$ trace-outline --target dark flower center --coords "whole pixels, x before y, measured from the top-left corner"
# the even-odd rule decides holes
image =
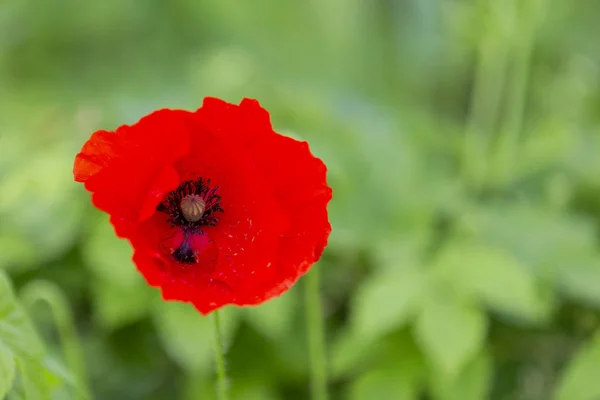
[[[190,245],[188,236],[186,234],[185,238],[181,245],[176,249],[172,252],[172,256],[174,259],[176,261],[183,264],[193,264],[197,262],[194,251]]]
[[[219,187],[210,187],[210,180],[205,180],[201,177],[196,180],[190,180],[182,182],[175,190],[171,191],[157,207],[157,211],[167,214],[167,220],[171,225],[180,227],[184,233],[184,239],[180,246],[172,252],[173,258],[177,261],[184,264],[196,263],[195,251],[192,247],[191,242],[193,235],[204,234],[202,226],[215,226],[219,220],[216,214],[225,211],[220,207],[221,197],[217,194]]]
[[[195,222],[199,221],[202,217],[204,213],[206,207],[206,203],[200,196],[195,194],[185,196],[181,201],[180,208],[182,213],[185,219],[190,222]]]
[[[221,197],[217,194],[219,187],[210,187],[210,180],[205,180],[200,178],[196,180],[190,180],[182,182],[177,188],[169,193],[162,202],[158,205],[157,210],[168,214],[168,221],[174,226],[179,226],[187,233],[202,233],[201,226],[216,226],[218,219],[216,213],[225,211],[220,207]]]

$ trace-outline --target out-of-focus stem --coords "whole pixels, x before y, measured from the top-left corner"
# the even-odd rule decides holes
[[[54,320],[61,342],[66,364],[75,379],[76,391],[73,398],[84,399],[90,399],[92,398],[88,383],[84,360],[83,353],[78,337],[69,305],[65,297],[59,288],[55,284],[45,281],[34,281],[25,286],[21,292],[21,296],[25,304],[30,308],[39,301],[45,302],[49,307],[52,313]]]
[[[321,300],[319,288],[319,270],[315,268],[306,275],[304,284],[305,288],[306,321],[307,327],[310,364],[310,376],[311,400],[327,400],[328,396],[327,389],[327,376],[325,346],[325,339]]]
[[[213,320],[213,331],[215,350],[216,371],[217,379],[217,396],[218,400],[228,400],[228,385],[226,372],[224,350],[222,337],[219,311],[215,311],[212,316]]]
[[[495,0],[481,0],[480,5],[483,9],[481,14],[484,27],[481,40],[478,47],[478,57],[471,97],[465,137],[463,159],[463,171],[465,178],[472,188],[477,189],[482,185],[488,171],[488,156],[490,139],[497,121],[504,87],[508,47],[505,27],[502,27],[503,20],[510,19],[510,15],[499,15],[496,3],[491,3]],[[511,0],[504,0],[510,4]]]
[[[512,77],[508,84],[507,103],[506,114],[502,122],[494,165],[495,167],[494,180],[496,184],[501,186],[506,184],[510,181],[512,174],[512,169],[516,163],[520,136],[522,129],[526,98],[535,32],[543,0],[525,0],[518,3],[519,9],[517,26],[521,28],[514,42],[512,62]]]

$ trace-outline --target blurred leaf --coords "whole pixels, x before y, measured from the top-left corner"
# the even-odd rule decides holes
[[[282,338],[291,328],[293,319],[299,314],[295,312],[297,302],[296,291],[291,290],[284,293],[278,298],[272,299],[267,302],[256,307],[246,307],[241,310],[247,321],[257,330],[263,334],[268,338],[275,340]]]
[[[269,387],[269,382],[265,382],[260,380],[252,379],[237,378],[230,387],[230,398],[236,400],[275,400],[279,399],[272,387]],[[185,385],[182,398],[184,400],[216,400],[217,396],[214,376],[208,377],[204,375],[188,375],[185,381]]]
[[[35,244],[32,243],[26,238],[7,228],[4,234],[0,228],[0,268],[8,268],[30,266],[39,261],[40,257],[36,250]]]
[[[208,377],[203,374],[192,374],[188,373],[185,377],[185,384],[183,388],[181,399],[184,400],[194,400],[198,399],[207,400],[216,400],[216,388],[214,379]]]
[[[487,328],[486,315],[476,306],[460,300],[453,296],[443,296],[437,294],[429,298],[418,318],[416,327],[417,335],[417,340],[420,344],[424,352],[443,373],[449,376],[456,376],[464,366],[483,346]]]
[[[12,351],[19,358],[23,357],[37,359],[41,357],[43,353],[42,345],[33,329],[31,323],[20,306],[16,301],[7,277],[0,270],[0,344]]]
[[[396,374],[402,377],[401,379],[407,382],[411,382],[415,389],[422,386],[425,382],[428,371],[426,359],[415,340],[413,331],[410,327],[393,333],[377,341],[376,346],[372,349],[375,354],[373,365],[380,369],[394,370]]]
[[[579,254],[586,254],[594,251],[596,244],[596,234],[594,224],[588,219],[580,218],[560,213],[552,209],[548,209],[540,204],[513,204],[504,203],[488,205],[471,211],[463,217],[460,223],[461,228],[480,241],[488,243],[494,247],[503,249],[514,256],[526,267],[535,273],[543,276],[554,271],[558,266],[569,265],[572,257]]]
[[[422,270],[413,266],[398,266],[397,270],[389,270],[371,277],[360,287],[352,303],[351,316],[351,325],[364,340],[375,338],[400,327],[408,321],[426,294],[426,276]]]
[[[419,265],[423,252],[427,250],[432,234],[430,226],[426,225],[421,228],[417,227],[406,232],[394,232],[379,240],[371,249],[374,262],[378,269],[388,269],[394,271]]]
[[[550,168],[563,161],[569,150],[574,147],[576,138],[569,126],[554,119],[550,119],[545,121],[541,121],[542,125],[538,125],[529,131],[520,147],[523,156],[516,159],[516,166],[513,171],[517,175],[514,179],[522,179]]]
[[[11,388],[15,375],[15,362],[13,354],[10,350],[0,343],[0,399],[4,398]]]
[[[132,261],[132,248],[128,241],[118,238],[115,234],[112,226],[104,215],[94,222],[89,238],[84,244],[84,250],[83,254],[86,265],[90,268],[97,282],[92,288],[94,296],[93,300],[95,313],[101,324],[108,329],[116,329],[126,324],[141,319],[149,312],[153,304],[154,296],[159,297],[156,289],[149,287]],[[128,299],[125,303],[124,298]]]
[[[35,399],[50,399],[57,396],[59,390],[63,388],[63,382],[61,378],[43,365],[40,360],[35,360],[22,358],[17,360],[18,370],[19,374],[14,389],[16,394],[22,396],[24,400]]]
[[[81,385],[84,382],[78,382],[78,378],[74,377],[74,374],[82,371],[70,371],[65,364],[61,360],[51,356],[46,356],[41,365],[49,385],[53,390],[59,388],[67,389],[67,384],[69,390],[73,392],[77,391],[79,393],[83,395],[84,394],[81,389]]]
[[[231,389],[231,398],[238,400],[278,400],[279,398],[273,387],[272,382],[268,382],[251,380],[236,380]]]
[[[0,226],[0,236],[10,236],[23,237],[26,241],[34,244],[33,250],[41,259],[50,259],[59,255],[68,249],[75,241],[80,230],[83,213],[83,204],[74,193],[77,187],[72,180],[72,153],[68,146],[56,145],[30,155],[25,162],[17,166],[4,177],[0,177],[0,218],[5,226],[10,227],[11,231],[4,231],[4,226]],[[14,259],[7,263],[26,266],[31,256],[17,252]]]
[[[213,338],[210,317],[203,316],[189,304],[171,303],[165,303],[158,309],[160,310],[156,315],[157,328],[167,352],[171,355],[174,360],[187,370],[194,373],[209,371],[213,358]]]
[[[7,277],[0,270],[0,351],[9,352],[14,355],[19,374],[15,380],[16,391],[24,393],[25,399],[44,399],[49,398],[52,391],[63,385],[64,381],[44,365],[44,349],[26,314],[16,300],[13,293]]]
[[[600,148],[600,137],[597,135],[574,135],[572,124],[568,123],[565,128],[566,134],[570,137],[572,141],[577,141],[577,143],[573,143],[568,154],[570,159],[566,167],[575,173],[585,182],[593,186],[597,186],[600,182],[597,172],[600,167],[600,161],[597,155]],[[578,60],[588,64],[590,60],[582,59]],[[560,104],[556,109],[563,109],[565,104]],[[595,65],[591,68],[598,69]],[[580,74],[577,79],[581,78]]]
[[[493,371],[493,367],[490,356],[484,351],[467,363],[457,376],[452,377],[442,374],[433,372],[432,377],[431,388],[435,400],[483,400],[488,398],[492,381]]]
[[[374,356],[373,348],[373,343],[364,339],[361,335],[357,334],[356,330],[346,329],[336,337],[331,346],[330,367],[331,373],[334,378],[338,378],[347,374],[354,369],[364,366],[368,359]]]
[[[573,257],[571,263],[563,265],[557,272],[557,284],[560,290],[573,299],[587,303],[600,309],[600,255],[595,254],[590,256],[582,255],[578,257]]]
[[[117,237],[112,226],[103,214],[103,218],[98,218],[93,225],[89,238],[84,244],[84,250],[83,254],[87,266],[100,278],[107,281],[112,282],[123,287],[129,287],[133,290],[138,287],[145,285],[144,280],[136,268],[132,261],[133,250],[128,241]]]
[[[151,309],[154,303],[159,297],[158,291],[142,283],[140,285],[128,286],[122,286],[114,282],[98,279],[92,288],[95,316],[103,327],[108,330],[113,330],[141,319],[146,316]]]
[[[557,400],[597,400],[600,396],[600,388],[598,370],[600,363],[600,334],[597,334],[595,338],[589,343],[584,346],[576,355],[564,372],[557,391]]]
[[[534,277],[520,262],[508,253],[500,249],[482,245],[467,243],[456,243],[445,248],[435,263],[436,272],[444,281],[453,285],[459,292],[472,294],[496,311],[535,321],[547,316],[549,308],[538,293]]]
[[[158,331],[162,341],[167,351],[175,361],[188,371],[192,373],[205,373],[210,370],[214,359],[213,315],[203,316],[190,304],[186,303],[162,301],[158,306],[154,315]],[[220,310],[222,322],[222,333],[226,347],[235,332],[237,326],[239,313],[237,309],[230,307],[224,310]]]
[[[404,375],[411,375],[416,380],[422,378],[425,372],[425,367],[423,357],[412,336],[411,329],[407,328],[376,339],[367,341],[354,330],[346,329],[336,337],[331,348],[331,364],[330,368],[332,376],[338,379],[367,369],[374,365],[382,367],[398,369]]]
[[[399,399],[406,400],[417,399],[417,390],[416,383],[410,375],[403,375],[400,371],[384,369],[376,369],[361,376],[350,385],[348,399],[351,400],[371,400],[376,398],[381,399]]]

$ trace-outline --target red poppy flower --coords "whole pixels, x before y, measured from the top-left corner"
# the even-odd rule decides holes
[[[74,177],[91,192],[94,205],[108,214],[118,236],[128,239],[134,248],[133,260],[149,284],[161,288],[164,299],[191,302],[203,315],[228,304],[257,305],[286,291],[319,259],[328,239],[331,228],[328,220],[327,205],[333,193],[326,183],[326,168],[322,161],[312,155],[307,144],[273,132],[268,112],[255,100],[245,99],[238,106],[213,98],[206,98],[197,112],[163,109],[152,113],[131,126],[121,126],[115,132],[96,131],[75,158]]]

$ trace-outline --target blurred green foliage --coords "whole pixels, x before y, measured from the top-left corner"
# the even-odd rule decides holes
[[[93,209],[83,188],[71,181],[72,158],[92,131],[132,122],[160,107],[196,109],[208,94],[237,103],[242,97],[257,97],[270,112],[277,131],[309,141],[314,152],[326,161],[335,195],[329,209],[334,232],[318,269],[322,275],[332,395],[334,399],[529,400],[600,400],[600,110],[600,3],[593,0],[570,2],[555,0],[327,0],[306,2],[209,0],[140,1],[6,0],[0,3],[0,399],[70,399],[82,393],[78,382],[88,376],[96,399],[213,399],[214,393],[210,323],[188,305],[162,302],[157,290],[147,287],[130,260],[130,246],[114,237],[106,217]],[[308,397],[306,344],[300,284],[280,298],[256,308],[227,308],[224,314],[232,397],[241,400],[304,399]],[[64,301],[73,310],[86,366],[76,364],[78,348],[66,329]],[[36,303],[40,279],[58,286],[44,308]],[[47,305],[58,318],[58,331]]]

